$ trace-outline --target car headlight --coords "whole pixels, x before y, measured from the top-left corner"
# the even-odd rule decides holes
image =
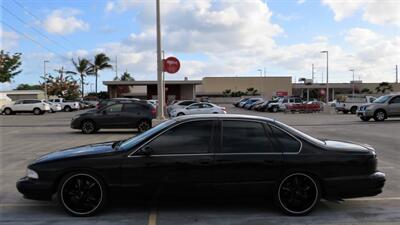
[[[373,105],[368,105],[370,106],[366,106],[365,109],[365,110],[369,110],[373,108]]]
[[[38,179],[39,177],[38,173],[31,169],[27,168],[26,172],[26,176],[29,178],[34,179]]]

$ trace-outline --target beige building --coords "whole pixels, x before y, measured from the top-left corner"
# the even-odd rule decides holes
[[[37,100],[45,99],[45,95],[44,91],[40,90],[13,90],[9,91],[1,91],[0,93],[2,93],[8,96],[13,101],[15,101],[21,99],[39,99]]]
[[[204,77],[201,85],[196,86],[196,96],[221,96],[223,91],[229,89],[233,92],[236,91],[241,91],[245,92],[248,88],[252,88],[257,89],[261,96],[267,99],[277,95],[292,95],[292,85],[290,76],[286,77],[245,77]]]

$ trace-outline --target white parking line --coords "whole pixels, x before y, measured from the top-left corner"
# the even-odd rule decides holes
[[[148,221],[148,225],[156,225],[157,219],[157,208],[153,208],[150,213]]]
[[[400,197],[380,197],[378,198],[368,197],[366,198],[361,198],[349,199],[345,199],[345,201],[385,201],[396,200],[400,200]]]

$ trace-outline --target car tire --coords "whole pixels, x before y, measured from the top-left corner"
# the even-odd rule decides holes
[[[359,118],[363,121],[368,121],[372,118],[370,117],[366,117],[362,116]]]
[[[151,122],[150,122],[147,120],[142,120],[138,122],[137,127],[139,133],[145,132],[146,131],[150,129],[151,127]]]
[[[374,114],[374,120],[380,122],[385,120],[386,118],[386,112],[383,110],[376,110]]]
[[[69,112],[73,109],[71,107],[67,105],[67,106],[64,107],[64,111],[67,112]]]
[[[181,112],[177,114],[177,116],[181,116],[185,115],[185,114]]]
[[[292,216],[303,216],[309,214],[313,210],[320,200],[321,196],[321,191],[318,181],[314,177],[304,173],[291,173],[283,178],[280,182],[278,187],[275,193],[275,199],[276,203],[281,210],[286,214]]]
[[[63,209],[70,215],[79,217],[92,216],[99,212],[106,204],[108,195],[106,186],[98,177],[91,173],[87,172],[76,172],[69,174],[62,179],[58,188],[58,200]]]
[[[51,108],[51,113],[56,113],[56,111],[52,109]]]
[[[278,107],[277,106],[273,106],[271,110],[273,110],[271,111],[275,113],[278,112]]]
[[[10,115],[14,112],[9,108],[5,108],[4,110],[4,114],[6,115]]]
[[[348,112],[350,111],[346,110],[341,111],[344,113],[342,114],[348,114]]]
[[[36,115],[41,115],[42,113],[41,109],[37,108],[34,108],[33,110],[33,114]]]
[[[96,125],[95,122],[94,122],[90,120],[86,120],[82,122],[81,126],[81,130],[83,134],[90,134],[95,133],[98,129],[97,127],[96,129]]]
[[[350,110],[351,114],[356,114],[357,108],[357,106],[352,106]]]

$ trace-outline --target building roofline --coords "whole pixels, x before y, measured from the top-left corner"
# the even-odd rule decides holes
[[[157,84],[157,81],[155,80],[142,80],[138,81],[103,81],[103,84],[106,85],[142,85]],[[186,84],[201,85],[203,81],[199,80],[167,80],[166,79],[165,84]]]

